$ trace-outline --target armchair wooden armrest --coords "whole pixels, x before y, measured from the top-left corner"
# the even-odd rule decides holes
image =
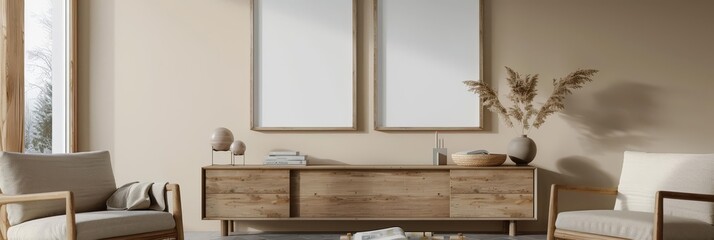
[[[654,229],[654,239],[659,240],[663,239],[663,227],[664,199],[666,198],[670,199],[685,200],[695,201],[714,202],[714,195],[679,192],[665,191],[658,191],[656,194],[655,210]]]
[[[182,218],[182,212],[181,203],[180,188],[178,184],[168,184],[166,187],[167,191],[171,192],[173,201],[173,205],[171,209],[172,214],[175,222],[178,236],[178,240],[183,240],[184,238]]]
[[[67,240],[76,240],[76,225],[75,221],[74,198],[72,192],[68,191],[61,191],[59,192],[52,192],[31,194],[13,195],[4,195],[0,196],[0,207],[3,207],[8,204],[29,202],[53,200],[59,200],[64,199],[66,203],[66,212]],[[3,229],[3,232],[0,236],[0,238],[4,238],[7,236],[6,229]],[[4,218],[7,216],[1,216]]]
[[[554,239],[553,235],[555,231],[555,224],[558,212],[558,201],[559,191],[564,191],[585,192],[597,194],[612,195],[617,195],[618,192],[616,188],[601,188],[595,187],[577,186],[561,185],[553,184],[551,187],[548,222],[547,239]]]

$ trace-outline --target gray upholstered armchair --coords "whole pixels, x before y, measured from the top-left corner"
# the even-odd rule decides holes
[[[624,161],[618,188],[601,188],[553,185],[551,193],[548,233],[548,239],[662,239],[714,239],[714,154],[665,154],[633,152],[625,152]],[[558,212],[559,191],[587,192],[597,194],[616,195],[616,202],[613,210],[597,210]]]
[[[165,189],[171,192],[171,211],[107,211],[106,201],[117,189],[111,165],[109,151],[82,153],[41,155],[43,154],[0,153],[0,187],[4,195],[0,195],[0,205],[2,209],[0,216],[0,240],[33,239],[162,239],[168,238],[183,239],[183,233],[179,185],[169,183]]]

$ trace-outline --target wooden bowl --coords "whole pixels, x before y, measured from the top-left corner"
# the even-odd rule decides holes
[[[498,166],[503,164],[506,160],[506,154],[475,154],[471,155],[457,154],[452,154],[452,158],[455,163],[460,166],[481,167],[494,166]]]

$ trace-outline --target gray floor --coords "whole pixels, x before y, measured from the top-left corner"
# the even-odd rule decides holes
[[[187,232],[185,235],[186,240],[335,240],[339,239],[339,234],[245,234],[222,237],[219,232]],[[488,234],[465,234],[466,239],[471,240],[544,240],[546,239],[545,235],[522,235],[514,237],[510,237],[506,235]]]

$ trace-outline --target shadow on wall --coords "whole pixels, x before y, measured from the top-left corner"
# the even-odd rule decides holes
[[[657,87],[641,83],[622,81],[594,94],[590,101],[583,101],[582,98],[576,101],[566,99],[566,107],[563,113],[564,119],[573,124],[577,130],[583,134],[582,142],[584,147],[592,152],[634,150],[643,149],[653,140],[647,133],[650,128],[657,126],[656,118],[658,107],[656,96],[661,91]]]
[[[580,156],[568,156],[557,161],[557,172],[551,171],[544,168],[538,168],[538,214],[539,224],[544,227],[547,222],[548,215],[551,185],[556,184],[612,188],[617,186],[616,180],[598,167],[596,161],[592,159]],[[611,196],[599,195],[584,193],[562,192],[559,207],[559,211],[565,211],[589,209],[613,209],[615,197]]]
[[[613,187],[617,184],[614,178],[598,167],[596,161],[587,157],[577,156],[570,156],[560,159],[557,163],[557,168],[559,173],[556,177],[557,182],[562,183],[566,183],[575,185],[594,186],[601,185],[598,187]]]

